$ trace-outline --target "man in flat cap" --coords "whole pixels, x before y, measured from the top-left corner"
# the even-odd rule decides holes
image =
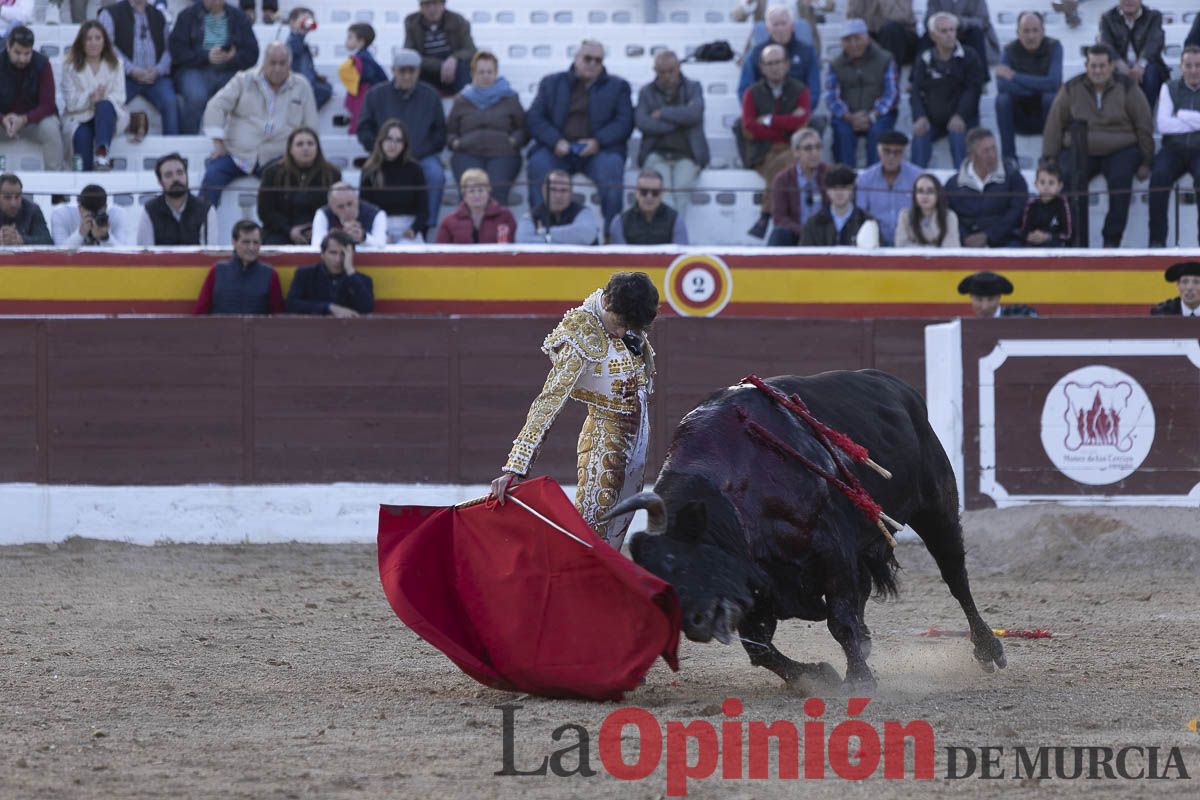
[[[1167,268],[1164,274],[1166,281],[1176,284],[1180,296],[1163,301],[1150,309],[1151,315],[1170,315],[1194,317],[1200,317],[1200,262],[1178,262]]]
[[[1016,304],[1000,305],[1001,296],[1011,294],[1014,290],[1013,284],[1006,277],[990,271],[980,271],[966,277],[958,285],[959,294],[969,295],[974,316],[981,318],[1016,317],[1038,317],[1036,310],[1026,305]]]

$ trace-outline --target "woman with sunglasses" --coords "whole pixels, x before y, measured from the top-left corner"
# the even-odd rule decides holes
[[[659,294],[652,280],[644,273],[619,272],[612,275],[607,285],[588,296],[581,306],[567,312],[560,324],[545,338],[542,348],[553,364],[543,388],[530,407],[524,426],[516,438],[501,475],[491,483],[491,496],[502,504],[511,485],[529,472],[554,421],[570,397],[584,403],[588,412],[577,443],[577,484],[575,505],[586,522],[613,547],[619,550],[632,517],[630,513],[605,522],[600,519],[620,501],[642,491],[649,432],[648,401],[653,391],[654,359],[646,334],[658,312]]]
[[[928,247],[951,248],[960,247],[958,220],[954,211],[948,208],[945,192],[937,177],[929,173],[924,173],[917,178],[913,186],[911,207],[901,210],[897,219],[895,247]]]

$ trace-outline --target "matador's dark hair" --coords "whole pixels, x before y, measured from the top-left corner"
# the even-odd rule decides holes
[[[623,318],[627,324],[637,330],[644,330],[656,319],[659,302],[659,293],[649,276],[640,272],[619,272],[612,275],[604,290],[604,294],[608,299],[609,309]]]

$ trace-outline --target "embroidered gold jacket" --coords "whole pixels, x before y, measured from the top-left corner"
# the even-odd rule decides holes
[[[620,340],[609,336],[598,316],[585,306],[568,311],[561,322],[545,339],[542,349],[550,358],[552,366],[542,390],[531,406],[524,426],[515,441],[503,470],[520,475],[526,475],[554,421],[569,397],[586,404],[595,411],[626,415],[640,413],[640,397],[653,391],[652,381],[642,357],[633,355]],[[648,340],[644,346],[650,348]]]

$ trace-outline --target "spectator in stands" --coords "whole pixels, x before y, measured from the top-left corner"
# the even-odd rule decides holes
[[[347,93],[344,103],[349,115],[349,134],[356,134],[360,112],[367,93],[373,87],[387,82],[387,74],[370,53],[369,48],[374,41],[376,35],[372,25],[360,22],[349,25],[345,42],[348,58],[339,66],[338,75]]]
[[[213,153],[206,166],[203,185],[207,201],[214,206],[219,206],[222,190],[233,180],[244,175],[260,175],[265,164],[282,156],[293,131],[302,126],[315,131],[318,124],[317,112],[311,88],[307,81],[290,71],[290,52],[284,43],[276,41],[267,46],[261,68],[241,71],[210,100],[204,115],[205,134],[213,138]]]
[[[315,214],[325,204],[330,188],[342,179],[340,169],[325,159],[316,131],[308,127],[299,127],[289,135],[283,156],[268,163],[263,169],[257,197],[258,218],[262,221],[264,245],[307,245],[313,240],[312,223]]]
[[[215,247],[220,245],[216,210],[204,200],[189,192],[187,160],[178,153],[170,153],[159,158],[155,164],[156,179],[163,190],[162,194],[145,203],[138,221],[137,244],[141,246],[204,246]]]
[[[89,184],[81,189],[76,203],[60,203],[51,210],[51,232],[54,245],[74,249],[85,247],[110,247],[132,244],[133,232],[123,208],[115,205],[109,207],[107,193],[103,187],[96,184]]]
[[[601,198],[601,208],[606,228],[621,211],[627,146],[634,125],[630,86],[624,79],[609,74],[603,67],[604,48],[598,41],[586,39],[579,46],[572,65],[567,71],[551,74],[541,79],[537,94],[527,114],[527,126],[534,142],[528,153],[527,174],[530,192],[530,206],[535,207],[543,202],[540,191],[550,170],[559,169],[572,174],[583,172],[596,184]]]
[[[912,0],[848,0],[846,11],[847,18],[857,18],[865,20],[871,39],[891,54],[898,68],[913,62],[919,46]]]
[[[997,93],[995,108],[1003,158],[1016,158],[1015,132],[1027,135],[1041,133],[1054,98],[1062,84],[1063,48],[1059,41],[1045,35],[1043,18],[1039,12],[1025,11],[1018,16],[1017,27],[1018,38],[1004,47],[1000,65],[996,67]]]
[[[498,61],[493,53],[481,49],[470,60],[471,83],[467,85],[455,100],[447,120],[448,146],[451,152],[451,165],[456,181],[469,168],[481,168],[488,174],[496,201],[507,206],[510,191],[522,164],[521,148],[527,140],[524,111],[516,93],[504,77],[498,77]]]
[[[329,188],[327,204],[318,209],[311,220],[312,236],[311,245],[315,247],[322,242],[330,231],[343,230],[358,247],[378,248],[387,245],[387,218],[384,211],[372,203],[360,200],[358,191],[348,183],[340,181]]]
[[[793,134],[790,143],[795,162],[777,174],[772,183],[771,217],[773,225],[767,246],[796,246],[799,242],[805,224],[811,216],[829,201],[825,193],[825,176],[829,167],[821,159],[822,144],[820,134],[813,128],[802,128]]]
[[[1179,177],[1186,172],[1191,174],[1194,187],[1200,188],[1200,44],[1185,46],[1181,58],[1181,77],[1168,81],[1160,91],[1157,110],[1157,128],[1162,137],[1162,146],[1154,157],[1150,182],[1150,247],[1166,247],[1168,224],[1168,210],[1171,191]]]
[[[51,245],[53,242],[43,214],[37,204],[23,198],[23,186],[19,177],[12,173],[0,174],[0,246],[41,245]]]
[[[1062,194],[1063,184],[1061,171],[1055,161],[1049,160],[1039,164],[1035,178],[1036,197],[1030,198],[1025,207],[1020,230],[1020,237],[1023,244],[1029,247],[1063,247],[1072,244],[1073,230],[1069,204]]]
[[[33,21],[35,0],[0,0],[0,39],[6,38],[13,29],[20,26],[26,26]]]
[[[261,4],[263,12],[263,18],[261,23],[265,25],[274,24],[279,21],[278,0],[261,0]],[[259,22],[256,18],[256,0],[239,0],[239,8],[247,17],[252,24]]]
[[[760,239],[765,237],[770,219],[771,194],[769,190],[776,175],[791,164],[793,158],[789,145],[791,135],[808,121],[810,105],[810,91],[803,82],[789,76],[786,52],[778,44],[770,44],[762,50],[761,68],[764,76],[745,93],[742,103],[741,131],[747,140],[743,160],[747,167],[754,169],[762,176],[768,188],[763,194],[760,218],[749,231],[749,235]]]
[[[167,45],[168,28],[165,15],[146,0],[122,0],[99,11],[98,20],[106,31],[122,61],[125,78],[125,94],[127,102],[142,94],[157,109],[161,117],[163,135],[173,136],[179,134],[179,111],[177,95],[171,77],[171,57]],[[140,115],[137,121],[131,123],[131,129],[137,139],[146,136],[145,115]]]
[[[894,127],[897,115],[898,84],[896,63],[887,51],[869,40],[865,21],[858,19],[848,19],[842,27],[842,52],[830,65],[825,84],[826,103],[832,119],[832,142],[834,161],[852,166],[857,164],[858,137],[866,137],[868,167],[876,161],[878,136]]]
[[[412,156],[423,168],[428,203],[427,214],[429,226],[435,225],[439,215],[445,180],[440,154],[446,145],[447,135],[445,118],[440,97],[432,88],[418,81],[418,70],[421,60],[419,54],[409,48],[396,51],[393,60],[393,81],[373,87],[368,93],[359,117],[357,136],[365,151],[372,149],[381,126],[386,120],[397,119],[404,123]]]
[[[1167,268],[1164,274],[1165,280],[1176,284],[1180,296],[1163,301],[1150,309],[1151,315],[1176,315],[1196,318],[1200,316],[1200,262],[1191,261],[1177,263]]]
[[[208,272],[193,310],[195,315],[264,315],[284,312],[284,303],[278,273],[268,264],[258,260],[262,242],[260,225],[251,220],[240,220],[232,228],[233,254],[229,260],[218,262]]]
[[[704,104],[703,91],[699,82],[687,79],[682,75],[678,58],[674,52],[666,49],[656,54],[654,65],[655,80],[641,88],[635,112],[635,122],[642,135],[637,161],[639,168],[655,170],[665,177],[667,190],[671,193],[671,204],[681,217],[686,217],[692,190],[700,173],[709,164],[709,146],[704,131]]]
[[[922,173],[913,184],[910,206],[900,211],[895,231],[895,248],[935,247],[940,248],[956,248],[960,246],[958,218],[954,211],[949,209],[945,191],[936,176],[930,173]]]
[[[796,34],[799,39],[813,48],[815,53],[821,54],[821,41],[817,25],[825,21],[824,12],[834,11],[835,0],[822,0],[818,6],[818,0],[795,0],[795,22]],[[749,52],[756,46],[768,41],[770,36],[765,22],[768,0],[739,0],[730,13],[731,19],[736,22],[742,22],[752,18],[753,24],[748,43],[738,61],[739,65],[744,64]],[[773,6],[780,3],[772,1]]]
[[[444,95],[455,95],[470,81],[469,67],[476,48],[471,35],[470,23],[462,15],[446,10],[444,0],[419,0],[419,11],[409,14],[405,19],[405,36],[404,47],[420,53],[420,79],[432,86]]]
[[[1149,177],[1154,151],[1152,114],[1145,97],[1130,77],[1116,74],[1110,48],[1102,43],[1088,48],[1086,73],[1068,80],[1059,92],[1049,114],[1043,140],[1043,157],[1059,158],[1069,186],[1074,176],[1069,131],[1072,121],[1087,122],[1086,157],[1086,174],[1078,177],[1082,187],[1102,171],[1105,176],[1109,197],[1109,208],[1102,231],[1104,248],[1119,247],[1127,220],[1133,179],[1144,180]]]
[[[772,44],[782,46],[788,66],[786,74],[805,85],[809,90],[813,99],[812,106],[816,107],[819,98],[820,76],[820,60],[810,44],[804,42],[796,34],[794,19],[786,7],[776,6],[766,11],[766,24],[768,39],[752,48],[743,64],[738,86],[739,97],[744,98],[745,92],[754,84],[763,79],[764,75],[761,65],[763,49]]]
[[[1053,0],[1051,6],[1054,11],[1063,13],[1066,21],[1069,28],[1076,29],[1082,24],[1082,20],[1078,13],[1078,6],[1081,0]]]
[[[406,128],[400,120],[391,119],[383,123],[370,156],[362,167],[360,182],[362,199],[378,206],[384,211],[387,219],[387,242],[424,241],[428,225],[428,203],[425,185],[425,176],[420,164],[411,156]]]
[[[957,293],[969,295],[973,313],[976,317],[983,318],[1018,317],[1038,317],[1037,311],[1026,305],[1015,304],[1004,306],[1000,304],[1001,296],[1011,294],[1014,290],[1013,284],[1006,277],[990,271],[981,271],[968,276],[960,281]]]
[[[72,45],[65,53],[60,75],[59,98],[62,108],[64,138],[71,143],[73,153],[81,158],[83,171],[112,169],[109,150],[114,137],[121,134],[129,123],[129,114],[125,107],[125,81],[122,69],[104,27],[93,19],[81,25]]]
[[[877,220],[880,226],[881,244],[891,246],[894,241],[898,216],[902,210],[910,205],[912,185],[922,171],[904,158],[908,137],[898,131],[891,130],[881,133],[877,147],[879,162],[859,173],[856,185],[856,202],[858,206]]]
[[[636,179],[635,204],[612,221],[610,228],[610,242],[614,244],[626,244],[641,245],[688,244],[688,233],[682,216],[662,200],[665,183],[661,174],[651,169],[643,169]]]
[[[562,170],[552,170],[547,176],[543,192],[544,202],[523,215],[517,227],[515,242],[523,244],[543,244],[596,245],[601,231],[593,209],[574,200],[570,174]]]
[[[1118,4],[1103,14],[1100,20],[1098,42],[1107,45],[1112,49],[1116,71],[1140,86],[1151,108],[1158,98],[1161,86],[1169,77],[1170,71],[1164,59],[1165,34],[1161,12],[1143,6],[1142,0],[1119,0]]]
[[[984,66],[997,63],[1000,55],[1000,49],[997,35],[992,25],[987,0],[929,0],[926,6],[925,19],[927,35],[925,47],[934,43],[933,37],[928,35],[933,16],[938,13],[949,13],[955,16],[958,21],[956,36],[961,43],[974,49]]]
[[[457,209],[446,217],[439,226],[436,237],[437,244],[489,244],[510,242],[516,231],[516,223],[510,211],[495,200],[491,195],[491,188],[487,173],[480,169],[469,169],[463,173],[460,182],[460,193],[463,199]]]
[[[947,181],[946,190],[950,207],[957,215],[961,242],[965,247],[1008,247],[1020,244],[1017,229],[1028,195],[1028,187],[1014,160],[1001,161],[995,136],[989,129],[975,128],[968,133],[966,139],[967,156],[957,173]]]
[[[912,71],[912,103],[913,163],[923,168],[928,166],[932,153],[932,144],[944,136],[949,138],[953,167],[958,170],[965,155],[965,132],[979,124],[979,102],[988,74],[984,61],[974,49],[957,41],[958,21],[954,15],[942,12],[930,18],[928,33],[934,43],[933,47],[922,52],[917,58]]]
[[[63,144],[61,127],[56,104],[56,85],[52,66],[44,55],[34,51],[34,33],[26,26],[16,26],[10,30],[0,62],[0,145],[19,137],[36,141],[42,148],[43,169],[50,171],[61,170],[63,165]]]
[[[289,33],[287,44],[292,56],[291,71],[304,77],[312,88],[317,109],[321,109],[331,99],[333,89],[327,78],[316,72],[312,53],[305,41],[306,34],[317,27],[313,10],[303,7],[295,7],[288,14]]]
[[[180,132],[185,135],[198,134],[207,103],[239,72],[253,68],[259,60],[259,48],[249,20],[244,13],[224,0],[199,0],[178,14],[168,40],[176,88],[182,107],[179,120]]]
[[[809,218],[805,224],[799,244],[805,247],[855,246],[867,248],[879,246],[878,222],[854,203],[856,170],[843,164],[839,164],[827,171],[825,178],[825,191],[830,201]]]
[[[353,263],[356,243],[345,231],[335,230],[326,235],[320,243],[321,261],[314,265],[297,268],[287,295],[286,307],[289,314],[326,315],[341,318],[351,318],[372,312],[374,308],[373,285],[371,278],[356,270]]]

